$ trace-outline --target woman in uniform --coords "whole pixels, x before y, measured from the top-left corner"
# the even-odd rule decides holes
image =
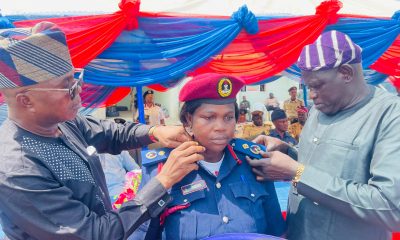
[[[183,104],[180,114],[180,119],[187,131],[195,141],[206,148],[204,155],[205,159],[199,162],[199,169],[190,173],[180,182],[171,187],[170,193],[173,198],[164,213],[158,218],[153,220],[151,224],[142,226],[142,230],[148,227],[146,239],[156,238],[169,239],[200,239],[210,236],[226,233],[262,233],[281,237],[285,233],[286,227],[281,212],[273,182],[257,182],[250,167],[245,159],[245,155],[235,150],[238,146],[231,146],[239,111],[236,101],[236,94],[244,84],[243,80],[230,76],[207,73],[195,77],[186,83],[180,92],[179,99]],[[162,164],[144,167],[143,181],[156,174],[161,168]]]

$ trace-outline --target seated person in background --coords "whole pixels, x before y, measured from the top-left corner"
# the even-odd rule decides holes
[[[275,129],[271,130],[269,136],[277,138],[283,141],[292,145],[296,145],[297,143],[296,139],[293,138],[288,132],[288,126],[289,124],[288,119],[285,112],[281,109],[277,109],[273,111],[271,115],[271,119],[275,127]]]
[[[272,111],[278,108],[279,108],[279,103],[277,99],[272,92],[270,93],[269,94],[269,98],[267,98],[265,102],[265,106],[267,110],[268,111]]]
[[[251,113],[252,117],[252,123],[247,125],[243,126],[243,132],[240,138],[243,138],[248,140],[252,140],[258,136],[259,135],[269,135],[270,129],[271,131],[272,125],[270,124],[264,123],[264,118],[265,106],[261,103],[255,103]]]
[[[292,123],[294,124],[289,125],[288,130],[288,131],[291,135],[291,136],[295,138],[297,142],[299,142],[299,138],[304,125],[307,119],[308,110],[306,107],[302,106],[297,109],[298,117],[298,122]]]
[[[180,114],[180,120],[194,140],[205,147],[204,160],[199,162],[199,169],[193,171],[178,183],[173,186],[170,192],[174,200],[167,206],[167,210],[158,218],[153,219],[147,232],[155,238],[170,239],[201,239],[209,236],[226,233],[261,233],[279,236],[283,235],[286,227],[283,219],[275,190],[274,183],[269,181],[258,182],[246,160],[244,155],[234,150],[230,143],[233,137],[239,112],[235,96],[244,84],[242,80],[229,76],[211,73],[206,73],[195,77],[187,83],[180,92],[179,99],[183,104]],[[158,171],[161,165],[143,167],[143,183]],[[227,90],[222,88],[222,82],[226,82],[230,85]],[[131,238],[129,239],[143,239],[143,237]],[[145,239],[152,239],[147,235]]]
[[[240,109],[239,111],[239,115],[238,122],[239,124],[248,122],[246,120],[246,118],[247,110],[243,109]]]
[[[125,175],[126,173],[135,169],[141,169],[131,156],[128,151],[122,151],[121,154],[117,155],[108,154],[108,153],[99,154],[99,158],[105,175],[107,187],[109,191],[110,198],[111,204],[115,201],[117,196],[124,190],[125,182]]]

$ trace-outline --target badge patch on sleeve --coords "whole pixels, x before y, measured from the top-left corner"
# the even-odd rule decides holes
[[[206,182],[204,180],[201,180],[194,182],[190,184],[182,186],[181,189],[183,195],[185,195],[207,188]]]

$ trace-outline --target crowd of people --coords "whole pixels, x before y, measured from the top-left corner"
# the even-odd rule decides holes
[[[150,124],[120,123],[78,114],[81,104],[82,79],[76,79],[64,33],[54,24],[42,22],[29,29],[12,29],[0,30],[0,90],[8,106],[8,118],[0,127],[0,216],[2,228],[9,239],[197,239],[228,233],[257,233],[297,240],[330,239],[348,239],[379,240],[390,239],[391,231],[400,231],[400,195],[398,189],[400,182],[398,157],[400,149],[400,98],[366,83],[363,76],[361,48],[345,34],[337,31],[326,31],[314,42],[304,47],[297,63],[315,105],[309,110],[297,96],[297,87],[289,88],[290,98],[283,103],[283,109],[272,93],[264,104],[251,104],[245,97],[239,105],[235,100],[244,83],[240,78],[222,74],[206,73],[192,77],[180,91],[179,101],[183,103],[180,113],[181,126],[166,126],[161,111],[154,104],[151,90],[143,93]],[[172,149],[167,157],[142,167],[143,178],[140,188],[133,199],[123,202],[118,209],[112,209],[112,176],[117,173],[119,184],[122,175],[137,167],[127,151],[146,146],[155,142]],[[273,181],[291,181],[286,221],[282,215]],[[242,122],[252,121],[243,128],[243,137],[254,140],[235,145],[235,133],[240,117]],[[264,118],[271,111],[271,123],[265,123]],[[126,161],[130,167],[126,168],[122,161]]]
[[[306,121],[308,112],[308,108],[304,106],[304,101],[298,98],[297,97],[297,87],[293,86],[288,89],[289,94],[289,98],[283,102],[282,107],[278,100],[273,93],[269,93],[269,97],[265,100],[265,104],[257,102],[253,104],[249,102],[245,95],[239,106],[240,108],[240,114],[244,115],[241,120],[239,116],[239,119],[235,136],[239,138],[243,138],[248,140],[252,140],[261,135],[271,136],[282,140],[294,146],[298,144],[301,131]],[[249,112],[251,117],[247,121],[247,113]]]

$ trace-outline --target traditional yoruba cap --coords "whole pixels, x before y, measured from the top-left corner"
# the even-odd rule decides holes
[[[285,111],[281,109],[277,109],[273,111],[271,115],[271,121],[280,120],[278,119],[283,119],[287,118],[287,116],[285,112],[283,112]]]
[[[53,79],[64,75],[73,70],[69,52],[66,42],[65,34],[53,23],[45,22],[40,22],[32,28],[22,28],[4,29],[0,30],[0,88],[14,88],[32,85],[41,82]]]
[[[306,71],[313,71],[330,69],[335,68],[343,64],[353,64],[361,62],[361,53],[362,49],[350,39],[350,37],[343,33],[334,30],[322,33],[315,42],[304,47],[298,60],[297,64],[300,69]]]
[[[251,113],[254,114],[263,114],[266,109],[264,104],[258,102],[256,103],[252,106],[252,108]]]
[[[145,97],[149,94],[154,94],[154,91],[152,90],[148,90],[144,92],[143,97],[143,98],[147,98]]]
[[[297,90],[297,87],[295,86],[293,86],[289,88],[288,91],[289,92],[293,90]]]
[[[307,113],[308,111],[308,109],[304,106],[300,106],[297,108],[297,112],[300,113]]]
[[[194,100],[201,99],[205,102],[215,104],[223,104],[232,103],[236,102],[236,95],[244,85],[244,81],[239,78],[231,76],[213,73],[204,73],[206,74],[201,74],[194,77],[185,84],[181,90],[179,96],[179,101],[184,102]]]

